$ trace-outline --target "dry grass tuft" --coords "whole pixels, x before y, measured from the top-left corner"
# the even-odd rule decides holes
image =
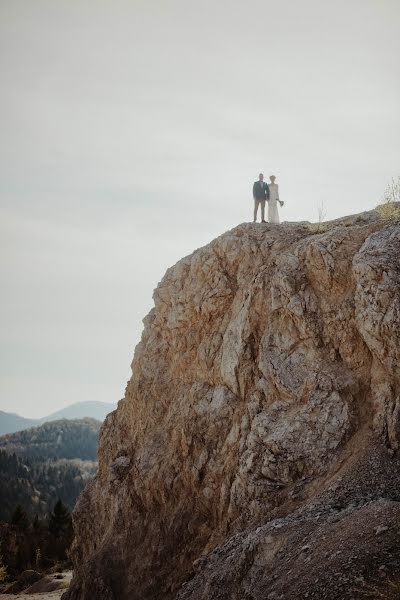
[[[329,227],[327,223],[323,223],[320,222],[316,223],[310,223],[308,226],[309,230],[313,232],[314,233],[326,233],[324,232],[328,231]]]
[[[397,179],[392,178],[391,182],[387,186],[383,194],[382,201],[377,207],[377,211],[381,218],[388,220],[395,220],[400,219],[400,176],[398,176]]]
[[[400,205],[393,201],[387,201],[377,206],[377,211],[381,218],[388,220],[395,220],[400,219]]]

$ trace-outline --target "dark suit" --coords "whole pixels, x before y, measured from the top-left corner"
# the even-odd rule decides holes
[[[265,204],[269,197],[269,190],[268,186],[265,182],[261,181],[256,181],[253,185],[254,210],[254,217],[253,221],[256,222],[258,209],[259,204],[261,204],[261,220],[264,221],[265,219]]]
[[[266,182],[262,182],[258,180],[258,181],[254,182],[253,187],[253,198],[259,200],[264,200],[269,199],[269,190],[268,186]]]

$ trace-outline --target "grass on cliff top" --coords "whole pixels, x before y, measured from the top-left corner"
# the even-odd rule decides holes
[[[374,210],[350,216],[345,217],[331,221],[325,221],[326,215],[326,210],[323,203],[318,207],[318,222],[308,224],[309,230],[314,233],[324,233],[335,227],[340,226],[348,227],[354,225],[367,223],[371,221],[371,213],[377,215],[381,220],[394,221],[400,220],[400,174],[397,179],[393,178],[388,184],[382,196],[382,198]]]
[[[382,219],[389,220],[395,220],[400,219],[400,176],[398,176],[397,179],[393,178],[392,179],[387,186],[383,194],[382,200],[378,205],[376,209],[379,215]]]
[[[388,201],[378,205],[376,209],[379,215],[382,219],[389,220],[395,220],[400,219],[400,204],[393,201]]]

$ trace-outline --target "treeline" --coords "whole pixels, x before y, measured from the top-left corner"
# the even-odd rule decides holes
[[[40,426],[0,437],[0,520],[8,521],[16,505],[20,504],[32,519],[35,514],[42,518],[51,510],[58,498],[71,510],[74,506],[77,498],[85,486],[88,479],[95,474],[97,467],[96,459],[98,439],[101,422],[86,417],[85,419],[69,420],[65,419],[46,423]]]
[[[21,506],[32,519],[35,514],[43,518],[51,509],[59,497],[70,510],[74,507],[77,498],[86,485],[88,477],[95,474],[97,466],[95,462],[85,463],[83,469],[79,461],[58,460],[54,462],[40,458],[19,457],[14,453],[9,455],[5,450],[0,450],[0,521],[9,521],[17,503]]]
[[[90,477],[94,476],[97,469],[96,457],[99,431],[102,423],[92,419],[53,421],[37,427],[0,437],[0,581],[5,578],[12,579],[24,570],[29,569],[44,571],[56,562],[65,560],[72,538],[72,529],[70,513]]]
[[[33,458],[40,458],[52,460],[79,458],[83,460],[96,460],[98,437],[101,423],[94,419],[87,418],[76,420],[69,420],[65,419],[46,423],[40,426],[9,434],[0,437],[0,448],[8,452]]]
[[[69,510],[59,499],[55,504],[53,509],[43,520],[37,516],[32,520],[20,504],[16,506],[11,516],[9,523],[0,523],[0,577],[2,581],[15,579],[25,569],[34,569],[38,571],[49,568],[56,563],[62,562],[68,559],[68,550],[72,541],[73,535],[71,516]]]

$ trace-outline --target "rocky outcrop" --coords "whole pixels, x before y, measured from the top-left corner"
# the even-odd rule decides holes
[[[374,213],[332,224],[325,233],[312,232],[308,226],[243,224],[185,258],[169,269],[154,293],[154,307],[144,321],[143,337],[136,349],[125,397],[102,427],[99,452],[99,473],[81,496],[74,515],[76,538],[73,549],[75,575],[67,600],[234,599],[355,598],[373,584],[379,586],[397,568],[400,549],[400,490],[397,486],[400,401],[400,224],[382,220]]]

